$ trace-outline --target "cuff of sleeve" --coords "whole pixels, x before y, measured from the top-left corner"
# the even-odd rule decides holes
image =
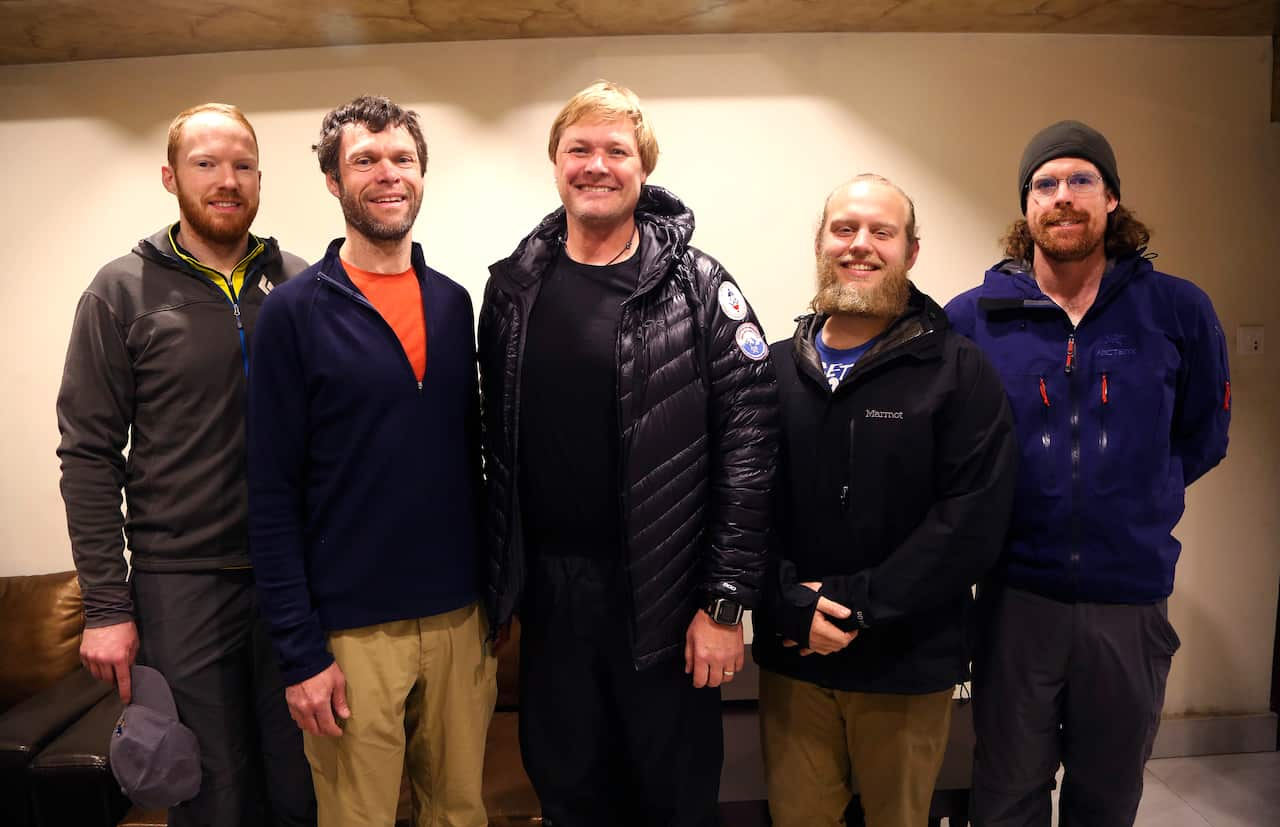
[[[864,576],[855,576],[851,583],[840,583],[824,579],[819,595],[849,608],[852,613],[847,620],[840,621],[832,620],[838,627],[846,631],[871,628],[873,621],[869,608],[868,579]]]
[[[133,615],[127,612],[120,613],[90,614],[86,609],[85,616],[85,628],[101,628],[118,625],[134,621]]]
[[[777,614],[779,630],[785,639],[792,640],[807,647],[819,594],[811,589],[799,584],[791,584],[783,587]]]
[[[753,590],[746,589],[731,581],[725,580],[704,584],[703,593],[707,598],[724,598],[738,602],[745,609],[755,609],[757,603],[756,596]]]
[[[292,686],[300,683],[322,672],[331,664],[335,662],[333,656],[327,650],[323,650],[323,657],[309,658],[303,663],[281,671],[283,680],[286,686]]]
[[[100,586],[84,590],[82,598],[82,602],[86,628],[99,628],[127,622],[134,620],[133,613],[134,609],[129,586],[125,583],[120,585]]]
[[[335,661],[328,647],[328,638],[316,613],[312,612],[300,623],[283,629],[272,624],[268,616],[268,624],[280,668],[281,675],[287,686],[292,686],[318,674]]]

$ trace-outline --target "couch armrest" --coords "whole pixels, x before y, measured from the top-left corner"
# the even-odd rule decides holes
[[[108,694],[115,693],[111,686],[94,678],[85,668],[79,667],[42,691],[0,714],[0,770],[24,769],[41,750]]]
[[[49,825],[59,824],[109,827],[117,823],[130,806],[109,768],[109,750],[114,727],[124,707],[116,692],[110,691],[81,717],[35,756],[29,768],[36,814],[40,824]]]
[[[109,751],[113,730],[123,710],[123,705],[118,695],[111,690],[70,726],[35,756],[30,766],[33,776],[37,777],[84,770],[95,772],[106,770],[109,777]]]

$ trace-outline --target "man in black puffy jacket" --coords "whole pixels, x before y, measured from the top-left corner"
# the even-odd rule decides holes
[[[855,774],[869,827],[917,827],[926,823],[933,789],[947,743],[953,690],[969,673],[964,623],[973,601],[971,587],[997,559],[1012,503],[1017,452],[1010,412],[998,374],[975,345],[951,331],[942,310],[907,279],[919,249],[912,202],[899,188],[877,175],[861,175],[831,193],[815,241],[819,285],[811,314],[801,318],[793,340],[774,345],[780,399],[782,443],[776,571],[766,608],[756,614],[754,654],[761,666],[760,713],[771,816],[777,827],[842,825]]]
[[[742,609],[755,606],[762,575],[775,449],[775,387],[764,337],[744,296],[719,263],[689,245],[694,217],[673,194],[644,184],[657,161],[658,145],[633,92],[602,80],[573,96],[553,123],[548,148],[563,206],[540,223],[511,256],[493,265],[480,316],[479,338],[488,494],[490,612],[494,629],[521,613],[521,743],[525,765],[548,818],[558,827],[607,824],[714,825],[722,754],[719,687],[743,665]]]

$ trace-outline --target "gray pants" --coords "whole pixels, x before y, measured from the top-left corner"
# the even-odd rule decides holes
[[[131,581],[140,638],[139,662],[159,670],[170,684],[181,720],[196,734],[201,749],[202,781],[197,797],[169,811],[169,827],[257,827],[261,825],[316,825],[316,808],[309,767],[304,756],[301,733],[290,716],[283,694],[284,686],[257,608],[253,577],[250,569],[186,573],[155,573],[134,571]]]
[[[977,739],[973,777],[974,823],[980,827],[1048,827],[1051,822],[1051,789],[1060,762],[1065,769],[1058,812],[1062,827],[1104,827],[1133,824],[1141,797],[1143,772],[1157,731],[1171,659],[1181,643],[1167,618],[1165,603],[1142,605],[1063,603],[1013,588],[984,586],[979,595],[980,638],[974,666],[974,720]]]

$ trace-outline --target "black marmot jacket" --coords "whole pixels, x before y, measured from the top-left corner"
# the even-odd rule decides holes
[[[621,437],[619,490],[631,594],[631,644],[637,669],[682,654],[686,629],[706,594],[732,597],[748,607],[756,605],[764,567],[770,496],[776,459],[776,388],[764,340],[753,314],[720,264],[689,245],[694,217],[674,195],[657,187],[645,186],[636,209],[641,258],[638,288],[623,304],[618,336],[617,416]],[[567,228],[562,208],[544,219],[509,257],[492,265],[478,324],[486,472],[489,611],[493,626],[505,622],[518,607],[525,579],[525,556],[517,479],[520,375],[527,323],[543,277],[561,251]]]
[[[831,689],[909,694],[939,691],[967,678],[969,654],[964,633],[972,601],[971,586],[992,566],[1001,551],[1012,504],[1017,456],[1011,413],[998,374],[977,346],[950,330],[943,311],[912,286],[908,309],[832,391],[813,343],[823,317],[803,316],[792,341],[774,345],[782,424],[782,465],[777,486],[777,539],[767,606],[755,614],[754,656],[762,667]],[[806,643],[818,594],[799,584],[821,580],[821,594],[850,608],[859,634],[845,650],[829,655],[799,656],[799,649],[782,647],[784,638]]]

